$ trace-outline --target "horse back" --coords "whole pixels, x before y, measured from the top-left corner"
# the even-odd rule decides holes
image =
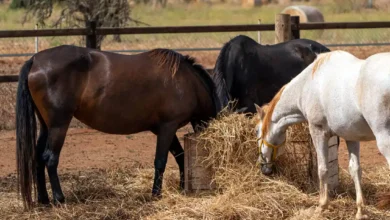
[[[194,61],[170,50],[160,49],[134,55],[124,55],[70,46],[62,46],[38,53],[34,58],[34,63],[29,78],[30,89],[34,100],[37,104],[38,110],[50,125],[51,115],[73,115],[79,120],[93,128],[108,133],[125,134],[148,130],[158,127],[160,123],[169,121],[182,125],[186,124],[194,117],[200,120],[207,120],[215,115],[215,108],[213,98],[213,83],[205,70],[199,65],[194,64]]]
[[[333,133],[348,140],[368,140],[372,139],[373,135],[368,124],[365,116],[359,104],[359,95],[357,91],[359,85],[361,69],[365,61],[357,58],[351,54],[343,51],[334,51],[320,57],[303,72],[307,83],[303,86],[302,101],[302,107],[306,113],[309,121],[313,124],[316,124],[328,127]]]

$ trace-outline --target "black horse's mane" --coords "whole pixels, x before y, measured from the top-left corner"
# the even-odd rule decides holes
[[[226,106],[230,100],[230,96],[229,93],[230,87],[229,89],[225,80],[226,76],[225,75],[224,76],[225,72],[223,69],[225,67],[226,63],[226,54],[227,56],[230,49],[230,48],[232,40],[228,41],[230,42],[225,43],[220,52],[217,59],[213,72],[213,81],[216,86],[217,90],[217,94],[221,103],[222,108]]]

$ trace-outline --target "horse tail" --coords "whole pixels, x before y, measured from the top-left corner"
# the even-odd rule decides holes
[[[36,136],[36,129],[35,107],[28,85],[28,75],[33,63],[33,58],[32,58],[26,62],[21,69],[19,76],[19,81],[17,90],[16,113],[16,153],[17,167],[18,189],[18,193],[21,193],[23,204],[25,208],[31,208],[33,203],[32,198],[32,191],[36,192],[36,165],[35,158]]]
[[[222,108],[228,105],[228,103],[230,99],[230,91],[233,79],[233,73],[234,72],[226,70],[228,69],[226,65],[228,65],[228,59],[231,48],[231,40],[225,44],[221,50],[220,54],[218,56],[213,72],[213,80],[215,85],[217,89],[217,94],[221,103]]]

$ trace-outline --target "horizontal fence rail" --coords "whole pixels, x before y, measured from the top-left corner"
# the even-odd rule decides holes
[[[0,75],[0,83],[7,83],[14,82],[18,82],[19,76],[17,75]]]
[[[166,34],[177,33],[175,34],[182,33],[194,33],[227,32],[232,32],[255,31],[274,31],[276,25],[272,24],[255,24],[251,25],[226,25],[204,26],[177,26],[155,27],[144,27],[122,28],[97,28],[95,32],[99,35],[130,34]]]
[[[172,26],[150,27],[111,28],[96,28],[96,32],[95,34],[100,35],[133,34],[158,34],[181,33],[197,33],[220,32],[231,32],[254,31],[274,31],[276,25],[272,24],[255,24],[251,25],[222,25],[200,26]],[[290,25],[292,30],[314,30],[337,29],[360,29],[383,28],[390,28],[390,21],[383,21],[381,22],[325,22],[301,23],[298,25],[294,24]],[[90,28],[78,28],[76,29],[54,29],[32,30],[10,30],[0,31],[0,38],[32,37],[43,36],[76,36],[93,34]]]
[[[120,28],[96,28],[96,35],[135,34],[158,34],[181,33],[198,33],[221,32],[230,32],[253,31],[274,31],[274,24],[255,24],[253,25],[225,25],[203,26],[172,26],[150,27],[142,27]],[[30,37],[41,36],[77,36],[91,34],[93,33],[87,28],[78,28],[76,29],[55,29],[33,30],[12,30],[0,31],[0,38]]]
[[[111,28],[96,28],[96,24],[92,20],[86,28],[66,29],[53,29],[31,30],[6,30],[0,31],[0,38],[12,38],[35,37],[75,36],[85,36],[87,40],[87,47],[95,48],[93,40],[99,35],[121,35],[144,34],[168,34],[191,33],[235,32],[258,31],[275,31],[275,24],[262,24],[228,25],[194,26],[172,26],[150,27]],[[390,21],[366,22],[327,22],[299,23],[299,20],[297,23],[291,22],[291,28],[292,32],[297,33],[299,39],[299,30],[315,30],[338,29],[365,29],[390,28]],[[383,42],[385,43],[369,43],[357,44],[353,43],[349,44],[323,44],[328,47],[345,46],[360,46],[365,45],[369,46],[373,45],[375,46],[390,45],[390,43]],[[216,51],[222,49],[218,47],[213,47],[211,48],[177,48],[171,50],[182,51]],[[18,75],[0,75],[0,83],[18,82]],[[0,57],[8,57],[31,56],[36,53],[25,53],[21,54],[17,53],[11,54],[0,54]],[[148,51],[146,50],[139,49],[137,50],[106,50],[111,52],[126,53],[134,53]],[[88,41],[92,38],[92,44]],[[212,71],[212,69],[207,69],[208,71]]]
[[[90,34],[88,29],[86,28],[79,28],[75,29],[51,29],[31,30],[10,30],[0,31],[0,38],[10,38],[29,37],[45,37],[50,36],[48,37],[59,36],[77,36]]]
[[[302,30],[317,30],[336,29],[363,29],[384,28],[390,28],[390,21],[381,21],[379,22],[322,22],[300,23],[299,29]],[[294,28],[293,26],[292,29]]]

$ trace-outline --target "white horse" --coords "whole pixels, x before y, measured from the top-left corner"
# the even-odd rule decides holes
[[[361,185],[361,171],[359,157],[360,141],[376,140],[380,151],[390,166],[390,53],[381,53],[371,56],[364,61],[345,51],[333,51],[318,56],[316,60],[280,90],[269,104],[267,112],[256,105],[259,120],[256,128],[260,153],[259,159],[262,163],[262,172],[269,175],[272,171],[273,160],[283,152],[277,149],[283,148],[286,136],[286,129],[293,124],[308,121],[309,129],[318,156],[318,171],[320,188],[319,211],[327,207],[329,202],[328,195],[328,141],[331,136],[336,135],[346,140],[349,156],[349,171],[355,184],[357,209],[356,219],[368,218],[363,213],[364,202]]]

